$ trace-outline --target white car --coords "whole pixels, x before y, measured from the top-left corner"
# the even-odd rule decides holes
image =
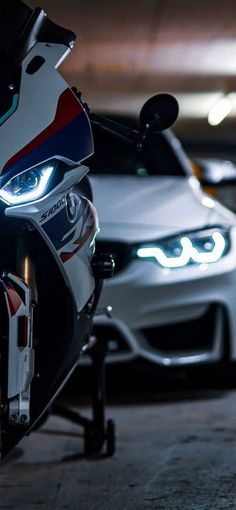
[[[214,196],[220,202],[232,211],[236,213],[236,165],[233,161],[216,158],[197,158],[192,163],[192,168],[194,173],[199,179],[206,192]]]
[[[100,250],[113,252],[116,262],[116,272],[113,278],[105,282],[99,305],[101,315],[96,316],[95,333],[108,340],[109,352],[107,362],[122,362],[141,358],[166,367],[218,362],[223,359],[236,360],[236,216],[203,192],[198,181],[191,173],[191,167],[179,142],[170,131],[152,134],[142,151],[138,152],[124,141],[100,133],[95,137],[96,159],[91,160],[92,174],[91,179],[95,204],[99,212],[100,224]],[[103,312],[109,304],[112,308],[111,317]]]

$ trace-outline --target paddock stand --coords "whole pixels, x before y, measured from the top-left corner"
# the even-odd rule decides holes
[[[53,413],[81,426],[84,430],[84,455],[87,456],[102,453],[105,445],[106,456],[112,456],[115,452],[115,423],[112,419],[105,420],[105,359],[107,352],[107,342],[102,340],[96,340],[93,346],[86,351],[91,358],[92,362],[92,420],[59,404],[55,404],[53,407]]]
[[[53,413],[69,420],[84,428],[84,454],[87,456],[102,453],[104,449],[104,445],[106,445],[106,456],[112,456],[115,452],[115,424],[113,420],[105,420],[105,359],[108,347],[106,341],[100,339],[92,338],[89,347],[86,347],[86,353],[90,356],[92,363],[92,420],[59,404],[53,405]],[[92,261],[93,272],[97,283],[97,294],[92,305],[95,311],[97,305],[102,287],[103,280],[109,278],[113,275],[115,267],[115,263],[112,255],[105,253],[94,254]],[[96,315],[105,313],[110,317],[111,306],[105,309],[96,311]]]

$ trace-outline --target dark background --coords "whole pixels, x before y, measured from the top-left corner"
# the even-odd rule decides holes
[[[76,85],[94,110],[136,116],[142,104],[150,95],[162,91],[171,92],[178,97],[180,105],[180,116],[174,128],[176,133],[193,153],[222,153],[236,157],[235,145],[236,95],[236,4],[235,0],[199,0],[195,2],[186,0],[88,0],[28,0],[29,6],[34,7],[40,4],[52,19],[62,25],[74,30],[78,37],[76,47],[60,69],[71,85]],[[217,127],[209,127],[207,117],[210,108],[222,94],[229,94],[232,102],[232,111],[225,121]]]

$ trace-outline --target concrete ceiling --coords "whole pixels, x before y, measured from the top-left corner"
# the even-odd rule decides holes
[[[189,126],[195,122],[196,130],[208,130],[206,118],[210,108],[223,93],[232,93],[232,112],[223,125],[232,127],[236,120],[236,80],[236,0],[199,0],[195,2],[188,0],[43,0],[28,0],[28,4],[33,7],[40,5],[54,21],[73,30],[78,35],[78,41],[72,53],[62,65],[61,70],[66,79],[83,91],[83,95],[94,109],[112,112],[136,114],[146,98],[159,91],[173,92],[180,99],[180,125]],[[222,132],[222,127],[210,129],[218,136]]]

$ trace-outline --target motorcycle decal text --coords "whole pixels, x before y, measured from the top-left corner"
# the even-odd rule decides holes
[[[42,222],[49,218],[49,217],[57,211],[65,204],[66,198],[64,195],[62,198],[49,209],[42,214],[40,220],[40,222]]]
[[[52,243],[57,252],[61,251],[66,245],[70,256],[64,258],[69,259],[74,253],[75,249],[74,244],[79,245],[79,247],[76,251],[84,244],[87,238],[84,233],[89,229],[87,233],[89,238],[90,234],[94,228],[95,221],[91,212],[91,208],[89,203],[84,197],[79,197],[78,204],[77,220],[72,227],[72,224],[68,218],[66,206],[66,197],[64,196],[59,201],[41,215],[42,227],[45,233]],[[61,261],[64,256],[65,255],[59,254]]]

